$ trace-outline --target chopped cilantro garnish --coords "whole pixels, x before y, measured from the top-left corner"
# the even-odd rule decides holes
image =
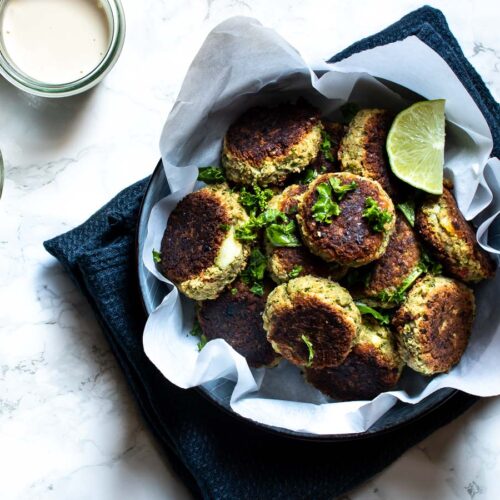
[[[220,223],[219,228],[222,230],[228,232],[231,227],[231,225],[229,224],[221,224]]]
[[[294,221],[288,219],[287,214],[275,209],[267,209],[258,216],[251,216],[249,221],[236,230],[235,234],[237,239],[244,241],[255,241],[258,236],[258,231],[264,227],[266,230],[266,236],[272,245],[282,247],[295,247],[301,244],[295,233],[296,227]]]
[[[292,268],[292,269],[288,274],[289,279],[293,279],[298,277],[299,276],[303,269],[303,267],[299,265],[297,265]]]
[[[258,236],[258,232],[262,227],[255,218],[251,218],[250,220],[235,230],[235,235],[236,239],[246,242],[252,242],[256,240]]]
[[[190,334],[193,336],[201,337],[202,333],[203,333],[201,327],[201,326],[197,318],[195,318],[192,329],[191,328]]]
[[[253,249],[246,268],[241,274],[241,278],[244,283],[250,286],[250,291],[255,294],[260,296],[264,294],[263,281],[267,265],[267,261],[265,255],[258,249]]]
[[[375,200],[371,197],[367,197],[365,201],[365,208],[362,214],[362,217],[366,218],[372,229],[377,232],[383,232],[385,229],[385,225],[392,220],[392,215],[386,209],[381,209]]]
[[[251,292],[256,295],[261,296],[264,294],[264,290],[263,285],[262,283],[254,283],[250,289]]]
[[[338,177],[330,177],[329,182],[333,192],[338,200],[341,201],[349,191],[354,191],[357,187],[357,183],[353,181],[353,182],[346,184],[341,184]]]
[[[160,263],[161,261],[161,253],[154,249],[153,248],[152,253],[153,261],[156,263]]]
[[[344,124],[348,124],[360,110],[360,108],[358,104],[353,102],[346,102],[340,109],[342,114]]]
[[[349,191],[355,190],[358,185],[354,182],[347,184],[341,184],[339,179],[336,177],[330,177],[328,182],[321,183],[317,186],[316,190],[318,194],[318,198],[312,208],[313,218],[318,222],[323,222],[329,224],[332,222],[332,217],[340,215],[341,211],[340,207],[334,199],[341,201]]]
[[[324,156],[326,160],[327,160],[333,163],[334,159],[332,152],[332,145],[330,137],[328,133],[324,130],[323,129],[321,133],[322,137],[322,141],[320,145],[320,149]]]
[[[203,334],[200,336],[200,340],[197,344],[198,351],[200,351],[204,348],[208,341],[207,337]]]
[[[393,292],[382,291],[378,296],[381,301],[385,303],[391,303],[400,304],[405,300],[407,291],[424,272],[425,272],[419,264],[403,281],[399,287]]]
[[[268,201],[272,198],[274,194],[272,190],[267,188],[265,189],[260,188],[257,184],[252,186],[253,193],[249,191],[244,187],[241,190],[239,194],[239,201],[243,207],[247,210],[248,214],[254,216],[263,211],[267,209]]]
[[[200,339],[198,343],[197,344],[198,351],[201,351],[203,347],[207,344],[208,340],[206,336],[204,335],[200,324],[197,318],[195,318],[192,329],[191,328],[190,335],[200,338],[198,339]]]
[[[390,322],[389,315],[381,313],[375,309],[361,302],[356,301],[356,305],[362,315],[370,315],[378,321],[383,325],[388,325]]]
[[[225,182],[225,176],[223,171],[221,167],[209,166],[207,167],[199,168],[199,171],[197,179],[199,181],[205,182],[207,184],[213,184]]]
[[[321,183],[315,188],[318,194],[318,198],[312,208],[313,218],[318,222],[329,224],[332,222],[332,217],[340,215],[340,206],[336,202],[332,200],[332,188],[330,184],[325,182],[326,183]]]
[[[301,337],[302,340],[305,344],[308,350],[308,362],[306,366],[306,367],[310,367],[314,358],[314,350],[313,345],[309,338],[304,333]]]
[[[421,249],[421,260],[415,269],[403,281],[396,291],[391,293],[383,292],[377,297],[383,302],[400,304],[405,300],[407,291],[423,273],[427,273],[436,275],[442,273],[442,265],[432,259],[428,253],[423,249]]]
[[[231,294],[234,296],[238,294],[238,289],[236,288],[232,288],[231,290]]]
[[[278,247],[296,247],[301,246],[301,242],[296,235],[296,223],[291,219],[288,223],[280,224],[273,223],[266,227],[266,236],[269,241],[273,246]]]
[[[304,172],[299,182],[302,184],[308,184],[318,177],[318,173],[315,169],[311,168],[307,168]]]
[[[274,209],[268,209],[262,213],[258,218],[261,222],[263,226],[273,223],[279,222],[286,223],[288,222],[288,218],[285,213],[281,212],[280,210]]]
[[[433,275],[437,275],[442,274],[442,265],[438,262],[436,262],[422,247],[421,252],[421,260],[419,264],[423,271]]]
[[[415,205],[414,201],[406,201],[408,202],[401,203],[397,205],[398,208],[403,214],[412,228],[415,224]]]

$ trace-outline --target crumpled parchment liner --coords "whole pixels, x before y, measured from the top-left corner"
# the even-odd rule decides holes
[[[421,96],[428,99],[446,98],[447,134],[445,164],[447,175],[453,179],[459,207],[467,218],[479,223],[478,236],[481,245],[493,254],[500,254],[500,163],[496,158],[488,160],[492,147],[492,137],[484,117],[458,79],[439,55],[415,37],[363,52],[333,65],[322,63],[311,69],[296,50],[276,33],[250,18],[236,17],[221,23],[208,36],[188,71],[176,102],[166,122],[160,143],[165,172],[173,194],[158,202],[151,213],[144,250],[144,264],[158,279],[171,284],[156,270],[151,251],[158,248],[170,213],[182,197],[200,186],[196,183],[197,167],[219,163],[222,139],[229,125],[245,110],[253,106],[304,97],[330,118],[339,118],[339,106],[348,101],[354,101],[364,107],[382,107],[395,111],[403,109]],[[317,434],[339,434],[365,431],[399,400],[415,403],[442,387],[456,388],[482,397],[500,394],[500,366],[497,359],[500,348],[500,273],[496,278],[476,287],[477,316],[468,348],[461,361],[451,372],[430,379],[406,370],[396,391],[381,394],[372,401],[334,402],[304,382],[298,368],[284,361],[275,369],[250,369],[244,358],[221,339],[209,342],[199,354],[196,347],[197,339],[190,335],[194,313],[193,301],[180,296],[175,286],[149,318],[144,333],[144,351],[165,377],[180,387],[187,388],[226,378],[235,382],[231,400],[231,409],[244,416],[268,425]]]

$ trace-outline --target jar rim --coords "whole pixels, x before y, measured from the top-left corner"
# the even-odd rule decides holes
[[[46,83],[30,77],[12,64],[0,39],[0,74],[15,86],[28,93],[44,97],[62,97],[79,94],[98,84],[115,64],[122,50],[124,42],[126,27],[124,11],[120,0],[99,0],[109,6],[105,10],[111,26],[111,34],[108,49],[98,65],[89,73],[76,80],[63,83]],[[10,0],[0,0],[0,19],[6,4]]]

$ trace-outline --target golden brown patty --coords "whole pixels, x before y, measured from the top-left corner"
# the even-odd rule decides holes
[[[416,213],[416,229],[421,236],[433,251],[436,257],[442,262],[445,269],[449,274],[466,282],[472,283],[493,277],[495,273],[495,265],[486,252],[479,247],[473,229],[465,219],[459,210],[453,196],[449,190],[444,187],[442,196],[428,196]]]
[[[338,155],[342,170],[370,178],[379,182],[386,192],[392,197],[396,193],[395,187],[396,181],[392,176],[386,151],[386,141],[392,118],[386,110],[378,109],[363,109],[357,113],[350,123],[347,131],[340,144]]]
[[[359,340],[345,360],[341,365],[335,368],[317,369],[305,369],[306,380],[325,394],[335,399],[344,400],[365,400],[372,399],[381,393],[393,389],[398,381],[402,370],[403,364],[395,346],[389,329],[384,327],[373,321],[363,320]]]
[[[243,208],[238,204],[237,195],[231,193],[226,185],[213,185],[189,194],[181,200],[171,214],[161,244],[161,259],[159,266],[162,273],[175,284],[189,297],[198,300],[213,298],[244,268],[249,251],[247,247],[234,239],[234,227],[244,223],[248,218]]]
[[[308,186],[308,190],[302,196],[297,217],[303,240],[312,252],[328,262],[335,262],[340,265],[358,267],[369,263],[381,257],[385,251],[395,225],[395,215],[392,201],[378,183],[369,179],[346,172],[326,174],[320,176]],[[357,183],[357,188],[349,192],[339,203],[341,214],[333,217],[330,224],[316,221],[313,216],[313,207],[318,199],[317,186],[332,177],[337,177],[343,185],[353,182]],[[365,209],[366,199],[372,197],[382,209],[388,211],[392,217],[390,222],[386,224],[383,232],[377,232],[373,230],[367,219],[362,216]]]
[[[268,207],[282,211],[288,215],[293,216],[297,213],[299,200],[301,195],[307,190],[307,185],[294,184],[289,186],[280,193],[273,197],[268,203]]]
[[[345,275],[347,270],[345,267],[333,265],[325,262],[312,254],[305,246],[295,247],[275,247],[268,242],[266,244],[266,251],[268,259],[268,269],[273,280],[279,284],[285,282],[294,277],[309,275],[334,279],[339,279]],[[285,189],[282,193],[272,198],[269,203],[269,208],[277,209],[285,213],[294,218],[297,211],[297,207],[300,195],[308,188],[304,185],[291,185]],[[294,276],[289,274],[294,272],[299,273]]]
[[[380,259],[373,263],[370,272],[370,277],[366,285],[360,289],[356,290],[355,295],[370,299],[370,302],[380,307],[392,307],[396,304],[381,301],[377,299],[383,291],[390,295],[396,291],[398,287],[402,285],[403,281],[416,269],[421,259],[421,249],[415,234],[405,218],[402,214],[396,213],[396,228],[390,239],[387,249]]]
[[[312,254],[305,246],[288,248],[289,247],[274,247],[270,244],[266,244],[266,251],[268,258],[268,269],[273,280],[279,284],[285,282],[294,277],[310,275],[335,280],[339,280],[345,276],[347,272],[347,267],[325,262]]]
[[[360,314],[348,292],[338,284],[325,279],[308,276],[304,276],[292,280],[275,288],[268,298],[264,314],[264,327],[267,332],[267,337],[275,350],[292,363],[303,366],[318,368],[337,366],[345,359],[357,337],[361,320]]]
[[[322,127],[318,111],[303,101],[295,105],[284,104],[271,108],[256,107],[247,111],[229,128],[224,140],[222,162],[228,179],[236,183],[265,185],[282,183],[289,174],[303,170],[317,155],[321,140]]]
[[[338,159],[338,153],[341,141],[345,133],[346,128],[343,124],[339,123],[322,120],[323,128],[324,132],[323,133],[322,145],[315,159],[310,163],[309,167],[314,169],[319,172],[323,173],[340,171],[339,170],[340,165]],[[328,140],[331,147],[326,149],[323,147],[325,136]]]
[[[467,346],[471,331],[475,308],[474,294],[468,287],[459,282],[449,278],[432,276],[428,275],[417,282],[410,291],[405,302],[397,311],[393,318],[392,323],[395,330],[397,343],[402,357],[411,368],[426,375],[450,371],[452,367],[458,363]]]
[[[210,340],[218,338],[223,339],[239,353],[247,359],[249,365],[253,367],[267,366],[275,364],[280,357],[272,348],[266,337],[266,333],[264,329],[262,316],[268,295],[272,288],[270,281],[264,286],[265,292],[263,296],[259,296],[252,293],[247,285],[240,280],[237,280],[224,290],[218,299],[199,302],[198,319],[204,335]]]

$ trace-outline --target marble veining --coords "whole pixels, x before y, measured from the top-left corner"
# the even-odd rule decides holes
[[[175,99],[187,67],[211,27],[231,15],[253,15],[285,36],[307,58],[328,57],[356,40],[381,29],[422,4],[414,0],[359,1],[228,0],[123,0],[128,26],[123,54],[114,69],[96,89],[74,98],[53,101],[25,95],[0,78],[0,145],[6,164],[6,181],[0,205],[0,454],[0,499],[190,499],[144,424],[88,304],[52,257],[45,252],[41,242],[81,223],[122,188],[150,173],[159,159],[158,141],[164,121]],[[375,478],[346,495],[344,499],[499,499],[498,476],[500,472],[500,398],[482,401],[471,410],[412,449]],[[431,2],[443,10],[465,53],[497,99],[500,95],[498,24],[500,6],[495,1],[443,0]]]

